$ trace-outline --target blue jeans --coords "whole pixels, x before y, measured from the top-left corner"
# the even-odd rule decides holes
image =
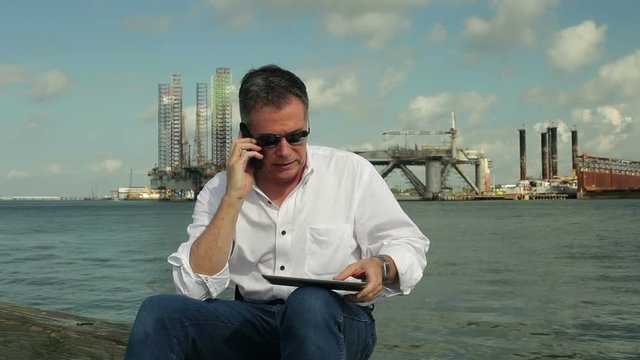
[[[157,295],[150,297],[143,302],[133,326],[125,356],[128,360],[149,359],[316,359],[369,359],[376,344],[375,323],[370,308],[348,303],[339,295],[331,291],[315,287],[303,287],[295,290],[286,301],[268,304],[261,304],[238,301],[216,299],[201,301],[178,295]]]

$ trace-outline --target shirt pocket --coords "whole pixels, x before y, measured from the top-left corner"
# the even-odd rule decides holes
[[[309,227],[307,231],[307,237],[305,263],[305,275],[315,278],[330,278],[338,274],[348,265],[354,261],[352,254],[357,245],[353,237],[352,227],[348,224],[342,225],[319,227]]]

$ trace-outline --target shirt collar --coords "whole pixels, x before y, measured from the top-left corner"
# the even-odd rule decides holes
[[[306,157],[307,157],[305,166],[301,179],[301,183],[305,184],[313,173],[314,173],[314,168],[313,166],[314,162],[312,154],[312,147],[307,144],[306,147],[307,145]]]
[[[313,163],[314,163],[312,153],[309,146],[307,144],[307,153],[306,151],[307,158],[305,166],[300,182],[296,187],[296,188],[307,183],[314,172]],[[270,200],[254,182],[253,189],[254,191],[262,196],[267,200]]]

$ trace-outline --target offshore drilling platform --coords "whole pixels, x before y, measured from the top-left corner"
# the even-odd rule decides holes
[[[451,126],[450,130],[424,131],[391,131],[383,133],[384,136],[409,135],[449,135],[449,141],[447,145],[441,146],[429,146],[425,145],[413,148],[396,146],[384,150],[364,151],[354,151],[375,165],[382,166],[380,173],[384,179],[395,169],[399,169],[408,180],[412,187],[413,193],[423,200],[462,200],[487,198],[491,197],[490,190],[490,169],[491,161],[482,151],[458,148],[456,139],[457,131],[455,123],[455,111],[451,110]],[[467,185],[466,190],[457,194],[450,185],[449,175],[453,171],[457,172]],[[410,167],[420,169],[424,167],[426,184],[422,182],[419,176],[414,173]],[[472,166],[475,175],[473,179],[466,173],[463,166]]]
[[[148,173],[154,198],[173,200],[194,199],[207,181],[216,173],[223,170],[230,147],[232,134],[231,123],[232,114],[231,95],[231,68],[222,67],[216,69],[210,84],[196,83],[196,105],[195,134],[192,146],[187,139],[185,129],[185,118],[183,110],[183,80],[181,75],[177,74],[172,75],[170,84],[158,84],[158,164]]]

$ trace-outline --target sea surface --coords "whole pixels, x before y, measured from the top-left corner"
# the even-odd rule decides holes
[[[375,307],[378,338],[374,359],[640,359],[640,200],[539,200],[535,201],[400,202],[404,209],[432,241],[424,279],[409,296],[391,298]],[[166,258],[186,237],[186,227],[190,221],[193,203],[106,201],[0,201],[0,300],[131,324],[141,301],[151,294],[174,291]]]

